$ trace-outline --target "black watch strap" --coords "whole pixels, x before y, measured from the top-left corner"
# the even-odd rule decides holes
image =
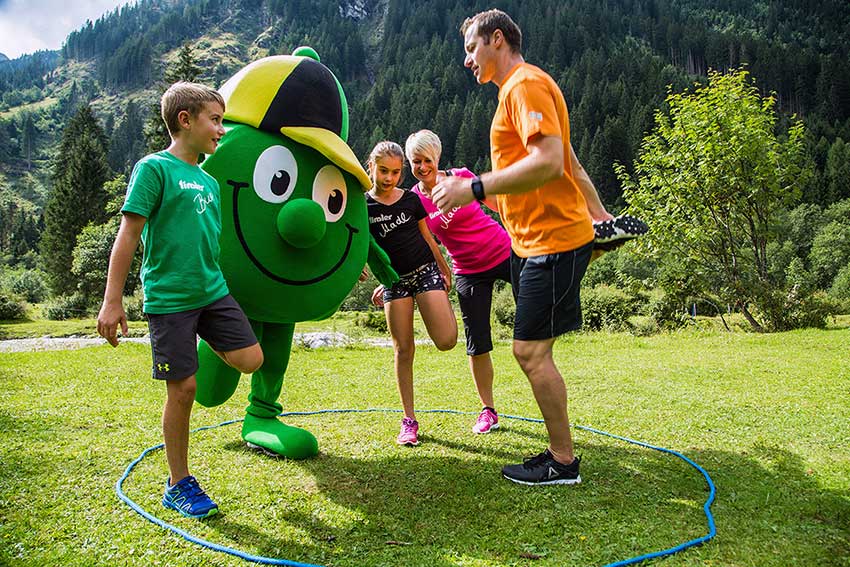
[[[483,184],[480,177],[476,176],[472,181],[471,186],[473,194],[476,200],[481,201],[485,200],[485,194]]]

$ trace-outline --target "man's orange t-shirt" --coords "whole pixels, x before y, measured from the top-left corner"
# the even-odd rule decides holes
[[[564,252],[576,249],[592,241],[594,237],[592,223],[584,197],[574,179],[570,155],[570,134],[567,107],[562,93],[552,78],[538,67],[522,62],[509,72],[499,91],[499,103],[490,129],[491,157],[494,170],[504,169],[526,157],[528,142],[536,135],[561,137],[564,149],[564,172],[560,178],[525,193],[505,195],[497,195],[498,209],[504,225],[511,237],[513,250],[520,258]]]

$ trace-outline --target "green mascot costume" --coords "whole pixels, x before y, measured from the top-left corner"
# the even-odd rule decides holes
[[[311,48],[298,48],[293,55],[268,57],[248,64],[219,89],[226,102],[225,127],[227,131],[216,152],[203,162],[202,168],[215,177],[221,187],[222,211],[221,266],[230,290],[250,320],[265,356],[264,365],[254,374],[241,436],[250,446],[272,454],[297,459],[308,458],[318,453],[318,442],[310,432],[284,424],[276,417],[283,411],[279,399],[290,355],[295,322],[324,319],[334,313],[354,286],[367,260],[375,276],[385,285],[397,280],[387,257],[370,236],[364,192],[371,186],[370,178],[348,146],[348,109],[342,87]],[[197,402],[209,408],[223,403],[233,395],[240,378],[239,372],[229,367],[202,341],[199,345],[200,367],[197,374]]]

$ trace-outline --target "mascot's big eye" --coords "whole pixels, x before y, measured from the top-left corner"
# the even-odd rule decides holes
[[[290,150],[282,146],[270,146],[260,155],[254,167],[253,182],[255,192],[263,200],[270,203],[282,203],[290,197],[296,185],[298,173],[296,160]]]
[[[347,198],[347,191],[345,181],[342,172],[336,167],[332,165],[326,165],[319,170],[313,184],[313,188],[312,199],[324,209],[326,222],[335,222],[341,218],[345,210]]]

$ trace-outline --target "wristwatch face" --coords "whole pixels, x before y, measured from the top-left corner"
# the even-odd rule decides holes
[[[478,200],[483,200],[485,196],[484,193],[483,183],[478,177],[472,180],[471,186],[474,197]]]

